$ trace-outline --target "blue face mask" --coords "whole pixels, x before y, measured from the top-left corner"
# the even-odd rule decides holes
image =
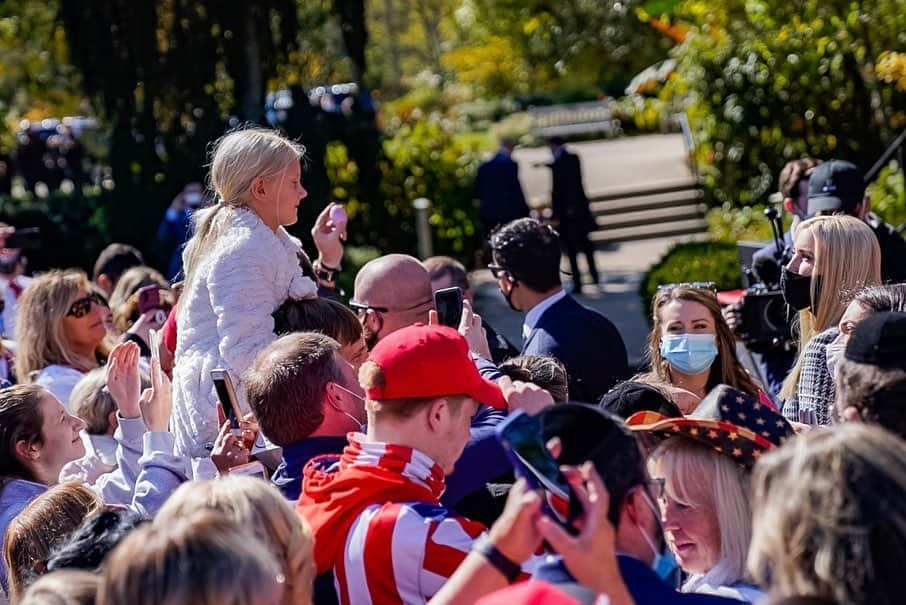
[[[691,375],[699,374],[707,370],[713,363],[718,353],[715,334],[670,334],[662,337],[660,348],[660,353],[674,369],[684,374]]]
[[[654,554],[654,558],[652,562],[651,567],[657,576],[671,587],[675,589],[679,587],[681,579],[681,570],[671,550],[664,539],[663,549],[659,551],[652,542],[651,538],[639,527],[643,538]],[[660,529],[660,515],[657,508],[651,501],[646,492],[644,497],[652,511]]]

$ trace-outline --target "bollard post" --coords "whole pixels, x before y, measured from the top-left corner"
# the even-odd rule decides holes
[[[413,200],[412,205],[416,213],[416,229],[418,253],[421,259],[425,259],[433,255],[432,235],[429,220],[429,210],[431,203],[429,199],[423,197]]]

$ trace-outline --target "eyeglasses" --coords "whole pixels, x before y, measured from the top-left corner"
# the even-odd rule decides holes
[[[715,293],[717,292],[717,287],[715,282],[711,281],[703,281],[699,282],[681,282],[658,285],[657,292],[673,290],[677,288],[683,288],[705,290],[709,290]]]
[[[400,309],[391,309],[387,307],[371,305],[367,303],[360,302],[353,300],[349,301],[348,306],[353,309],[356,313],[360,315],[368,313],[370,311],[378,313],[400,312],[413,310],[431,303],[431,298],[420,302],[412,306]]]
[[[655,500],[660,500],[664,498],[665,492],[665,487],[666,479],[662,477],[650,478],[643,483],[649,488],[649,493],[653,496]]]
[[[509,273],[505,268],[497,264],[487,264],[487,267],[491,272],[494,278],[497,279]]]
[[[77,318],[81,318],[90,312],[93,304],[100,306],[106,306],[105,302],[101,296],[95,293],[91,293],[86,296],[75,301],[71,304],[65,316],[71,316]]]

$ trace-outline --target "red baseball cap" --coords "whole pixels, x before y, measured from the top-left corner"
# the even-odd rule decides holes
[[[384,374],[386,384],[365,389],[368,399],[380,401],[387,400],[465,395],[481,403],[506,411],[507,405],[500,388],[497,384],[481,377],[469,353],[467,342],[455,329],[445,326],[416,324],[396,331],[380,340],[370,353],[369,360],[379,366]]]

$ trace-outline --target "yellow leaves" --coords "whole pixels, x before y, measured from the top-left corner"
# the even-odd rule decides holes
[[[524,23],[523,28],[523,32],[527,35],[532,35],[541,25],[541,20],[537,17],[533,17]]]
[[[879,57],[876,66],[876,73],[880,80],[888,84],[892,84],[900,91],[906,91],[906,53],[902,53],[889,51],[883,51]]]

